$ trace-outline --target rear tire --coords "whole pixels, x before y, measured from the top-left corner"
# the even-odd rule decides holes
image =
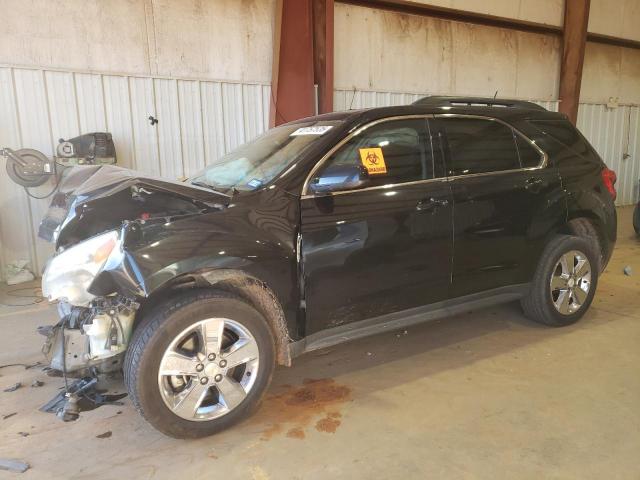
[[[250,416],[261,400],[270,383],[275,365],[275,341],[266,320],[251,306],[229,293],[211,290],[195,290],[175,297],[154,308],[135,330],[125,358],[124,369],[125,384],[136,409],[158,431],[175,438],[198,438],[212,435]]]
[[[534,276],[529,293],[521,301],[522,307],[526,316],[533,321],[555,327],[570,325],[578,321],[587,311],[593,299],[596,290],[599,272],[599,259],[594,249],[593,243],[584,238],[572,236],[560,235],[553,238],[544,250]]]

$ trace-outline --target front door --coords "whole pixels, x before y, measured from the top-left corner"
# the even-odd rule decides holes
[[[332,182],[330,191],[310,192],[301,199],[301,259],[307,319],[306,335],[328,328],[396,312],[446,299],[450,281],[452,254],[451,195],[449,185],[444,178],[440,155],[433,156],[427,120],[423,116],[382,121],[372,125],[346,140],[322,165],[311,180],[311,185]],[[363,167],[367,180],[356,188],[342,183],[340,173]]]

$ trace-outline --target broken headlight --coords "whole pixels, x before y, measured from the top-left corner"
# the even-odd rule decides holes
[[[55,256],[48,262],[42,278],[42,294],[50,300],[64,299],[72,305],[85,306],[95,297],[88,290],[92,282],[112,256],[120,253],[118,231],[114,230],[91,238],[65,250]]]

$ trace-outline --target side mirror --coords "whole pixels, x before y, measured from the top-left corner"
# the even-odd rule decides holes
[[[321,173],[312,179],[309,185],[311,191],[316,194],[328,193],[333,191],[344,190],[351,190],[361,188],[365,186],[369,183],[369,177],[368,173],[364,167],[360,165],[332,165],[322,171]]]

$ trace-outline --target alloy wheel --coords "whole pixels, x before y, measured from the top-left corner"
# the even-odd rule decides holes
[[[166,349],[161,360],[158,373],[158,384],[161,395],[166,406],[179,417],[193,421],[209,421],[227,414],[242,402],[254,386],[259,367],[259,349],[256,341],[247,328],[234,320],[222,318],[209,318],[195,323],[179,334]]]
[[[573,250],[563,254],[558,261],[551,275],[550,284],[551,299],[557,311],[563,315],[570,315],[578,311],[586,301],[591,287],[591,265],[586,255],[579,251]]]

